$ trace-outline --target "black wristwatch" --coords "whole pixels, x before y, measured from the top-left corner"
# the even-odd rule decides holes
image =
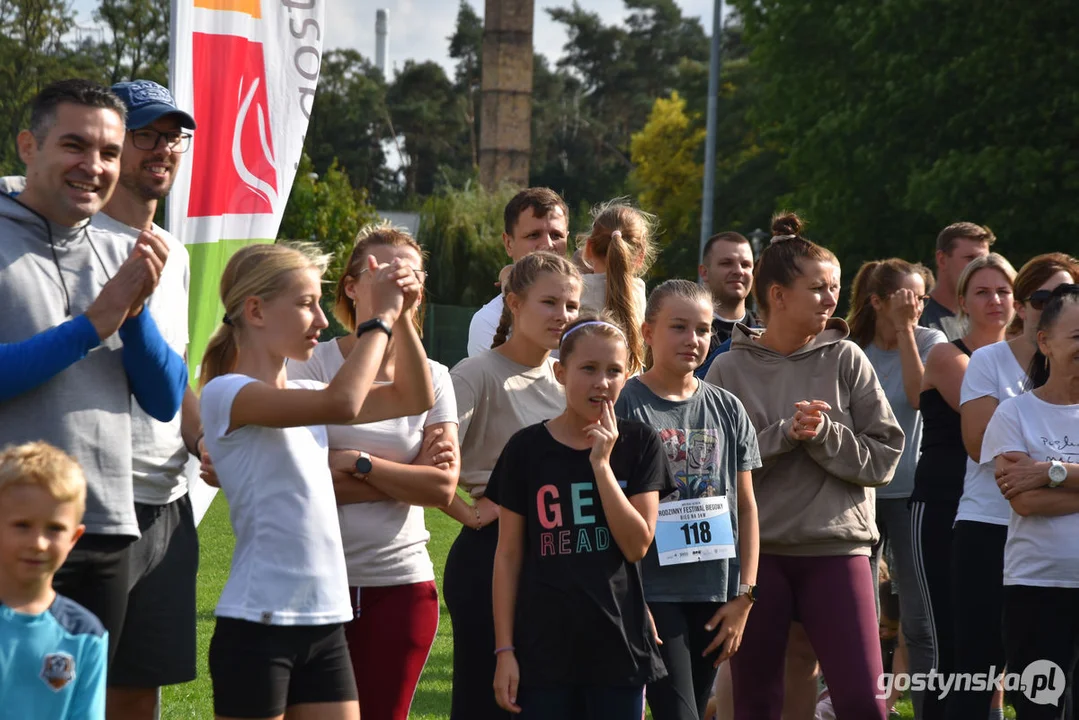
[[[365,476],[371,472],[373,468],[373,465],[370,457],[367,453],[361,452],[355,464],[356,473]]]
[[[375,329],[385,332],[388,338],[392,338],[392,329],[387,323],[380,318],[376,317],[357,325],[356,332],[356,336],[360,337],[367,331]]]

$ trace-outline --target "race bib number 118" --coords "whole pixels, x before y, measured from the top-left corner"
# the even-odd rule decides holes
[[[703,497],[702,498],[660,503],[655,537],[660,566],[734,558],[736,554],[731,521],[726,497]]]

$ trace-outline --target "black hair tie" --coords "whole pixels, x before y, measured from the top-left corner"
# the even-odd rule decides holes
[[[231,327],[234,326],[234,325],[231,319],[227,313],[226,313],[222,319],[222,323]]]

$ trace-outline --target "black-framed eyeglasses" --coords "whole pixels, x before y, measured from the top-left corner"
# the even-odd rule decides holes
[[[1042,311],[1049,299],[1055,295],[1074,294],[1079,294],[1079,284],[1063,283],[1052,290],[1044,289],[1040,289],[1031,293],[1027,300],[1033,309],[1038,311]]]
[[[176,131],[163,133],[151,128],[145,128],[131,131],[133,145],[138,149],[145,151],[155,151],[160,143],[164,138],[166,148],[172,152],[183,153],[189,149],[192,135],[188,133]]]

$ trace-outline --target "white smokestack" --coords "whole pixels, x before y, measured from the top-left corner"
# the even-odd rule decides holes
[[[377,68],[381,71],[384,78],[387,77],[388,40],[389,30],[389,13],[387,9],[380,9],[376,11],[376,48],[375,63]]]

